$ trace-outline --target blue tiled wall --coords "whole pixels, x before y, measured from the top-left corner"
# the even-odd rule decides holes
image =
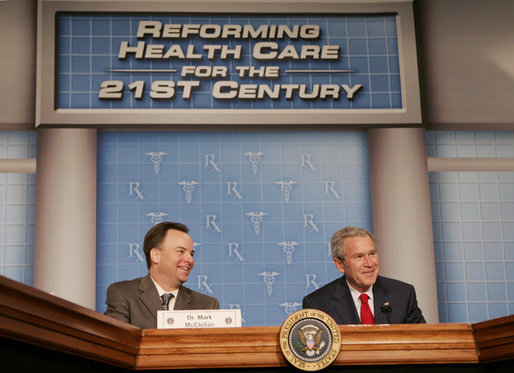
[[[245,303],[257,310],[255,314],[244,312],[246,325],[277,324],[286,311],[294,308],[300,296],[286,297],[310,291],[305,276],[307,267],[315,269],[317,284],[322,284],[338,275],[329,262],[327,243],[333,231],[343,223],[370,225],[367,149],[364,133],[205,133],[106,133],[99,136],[99,200],[98,261],[97,309],[102,311],[106,285],[114,281],[146,274],[146,269],[138,256],[142,237],[151,224],[151,213],[166,212],[165,219],[179,219],[191,225],[198,252],[195,275],[209,273],[207,284],[218,290],[223,283],[223,291],[217,294],[224,305]],[[475,322],[514,313],[514,175],[510,172],[437,172],[430,175],[440,322]],[[33,281],[33,239],[35,196],[35,175],[0,174],[0,274],[31,285]],[[427,154],[432,157],[514,157],[513,131],[427,131]],[[0,158],[35,158],[35,132],[15,132],[0,132]],[[282,247],[268,240],[268,229],[279,225],[283,234],[304,234],[306,243],[295,247],[290,266]],[[203,209],[223,206],[223,239],[219,239],[211,227],[207,229]],[[267,296],[263,275],[250,277],[251,270],[272,272],[262,264],[270,262],[279,267],[271,298]],[[290,180],[301,175],[302,185],[294,184],[289,202],[285,201],[272,175],[279,175]],[[268,208],[270,215],[265,215],[257,236],[246,212],[245,206]],[[325,224],[319,224],[320,234],[305,229],[302,213],[306,207],[315,215],[323,212]],[[197,179],[205,184],[196,185],[189,203],[186,194],[177,182]],[[249,157],[241,151],[248,146],[263,153],[254,173]],[[327,193],[331,184],[318,185],[327,178],[343,181],[341,189],[335,188],[340,198]],[[228,194],[227,181],[239,181],[244,203],[233,193]],[[155,169],[150,153],[158,148],[167,153]],[[225,237],[236,240],[245,237],[245,246],[222,247]],[[280,317],[259,319],[257,312],[267,313],[267,306]],[[213,161],[224,172],[218,173],[206,159],[204,154],[215,154]],[[288,267],[303,262],[299,275]],[[189,285],[194,288],[200,280],[192,276]],[[271,213],[284,214],[285,220],[270,217]],[[302,162],[293,154],[310,154]],[[245,294],[258,295],[252,304]],[[242,289],[241,280],[248,281],[248,289]],[[216,274],[221,267],[225,276]],[[138,190],[145,199],[138,199]],[[229,232],[241,232],[234,237]]]
[[[13,173],[11,174],[0,174],[0,274],[23,283],[33,285],[33,253],[34,231],[35,201],[35,174],[23,174]],[[35,158],[35,149],[36,137],[34,131],[14,131],[8,132],[0,131],[0,159],[16,159]]]
[[[435,172],[430,174],[430,179],[438,292],[439,317],[441,322],[475,322],[507,315],[514,313],[514,172]],[[514,137],[512,131],[485,131],[479,132],[440,131],[427,133],[427,146],[429,157],[514,157]]]
[[[241,307],[245,326],[280,325],[290,312],[300,309],[303,296],[339,276],[332,263],[328,244],[334,231],[347,224],[371,228],[370,196],[368,174],[367,137],[365,132],[279,132],[257,133],[244,132],[176,133],[170,132],[148,133],[123,133],[105,132],[99,138],[97,310],[104,311],[105,289],[111,282],[145,275],[147,271],[142,255],[142,241],[147,230],[160,220],[180,221],[188,225],[196,245],[195,268],[186,285],[219,298],[222,307]]]

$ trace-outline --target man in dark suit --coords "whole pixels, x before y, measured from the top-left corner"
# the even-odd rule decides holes
[[[149,272],[146,276],[132,280],[118,282],[110,285],[107,291],[106,301],[107,307],[105,314],[144,329],[157,328],[157,311],[165,309],[185,310],[192,309],[219,309],[219,303],[217,299],[192,290],[182,285],[188,278],[194,264],[193,255],[194,255],[193,242],[188,233],[189,229],[181,223],[163,222],[150,229],[144,238],[144,251]]]
[[[303,309],[311,308],[320,310],[328,314],[339,324],[386,324],[426,323],[422,313],[418,306],[415,291],[412,285],[396,280],[379,276],[379,261],[376,246],[376,241],[373,235],[365,229],[353,227],[345,227],[334,234],[331,241],[331,246],[333,261],[337,269],[344,275],[304,297],[303,302]]]

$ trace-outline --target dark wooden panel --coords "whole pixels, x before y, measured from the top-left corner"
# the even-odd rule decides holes
[[[184,370],[213,369],[227,371],[241,369],[253,369],[288,370],[292,367],[284,359],[279,346],[279,327],[259,327],[161,330],[153,329],[142,330],[73,303],[0,276],[0,336],[5,341],[15,341],[91,361],[97,361],[105,366],[118,367],[131,370]],[[514,358],[514,315],[500,319],[474,324],[358,325],[339,325],[342,341],[340,353],[330,369],[336,369],[339,365],[354,370],[369,367],[400,367],[425,366],[455,367],[466,370],[471,367],[482,367],[481,363],[500,362],[508,365]]]
[[[485,362],[491,362],[509,359],[514,359],[514,314],[507,317],[482,322],[473,324],[476,345],[480,356],[480,361]]]
[[[0,336],[67,353],[124,367],[135,367],[139,343],[141,336],[141,329],[118,321],[89,309],[12,280],[0,276]]]

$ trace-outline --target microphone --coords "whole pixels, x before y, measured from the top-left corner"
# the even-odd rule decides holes
[[[389,302],[384,302],[384,305],[380,308],[381,312],[385,314],[387,321],[388,324],[391,324],[391,319],[392,307],[391,307]]]

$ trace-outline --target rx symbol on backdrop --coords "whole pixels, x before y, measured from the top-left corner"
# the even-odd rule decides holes
[[[212,168],[217,172],[221,172],[220,168],[218,166],[215,162],[215,155],[213,154],[205,154],[205,168]]]
[[[200,290],[205,289],[209,294],[213,294],[213,291],[209,284],[207,283],[208,277],[207,275],[199,275],[197,276],[198,282],[198,290]]]
[[[211,226],[216,232],[221,233],[222,233],[222,231],[216,222],[217,216],[215,215],[205,215],[206,219],[206,227],[208,230]]]
[[[238,182],[237,182],[230,181],[226,183],[227,185],[227,195],[231,195],[233,194],[237,199],[242,200],[243,198],[240,192],[237,188],[238,186]]]
[[[140,244],[138,243],[129,243],[129,258],[134,258],[137,260],[135,261],[144,262],[145,260],[144,256],[140,249]]]
[[[315,166],[311,161],[312,155],[307,153],[308,154],[302,154],[301,157],[301,163],[302,167],[309,167],[312,171],[316,171],[317,170]]]
[[[304,275],[306,276],[306,289],[310,288],[311,286],[315,289],[317,289],[321,286],[316,282],[317,276],[317,275],[313,273],[312,273]]]
[[[236,242],[229,242],[228,245],[229,253],[229,257],[235,257],[237,261],[238,260],[242,262],[244,261],[244,257],[241,254],[239,250],[239,248],[240,244]]]
[[[332,195],[334,198],[339,199],[341,198],[339,194],[337,192],[335,188],[336,183],[333,181],[326,181],[324,182],[325,186],[325,194],[328,195]]]
[[[144,200],[144,197],[142,193],[139,189],[140,183],[138,182],[129,182],[129,196],[135,195],[137,200],[138,199]]]
[[[304,218],[304,228],[310,227],[311,229],[311,231],[319,232],[319,229],[317,225],[314,221],[314,214],[303,214]]]

